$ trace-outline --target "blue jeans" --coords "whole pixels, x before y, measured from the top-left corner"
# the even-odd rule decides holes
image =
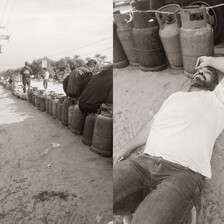
[[[201,175],[185,167],[165,160],[160,157],[155,157],[145,154],[143,154],[137,158],[116,163],[113,168],[114,194],[114,215],[127,215],[134,212],[132,224],[177,224],[188,223],[189,215],[192,207],[200,201],[200,195],[204,185],[204,176]]]

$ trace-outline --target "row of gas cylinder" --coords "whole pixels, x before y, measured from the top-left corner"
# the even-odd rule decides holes
[[[8,81],[4,80],[0,80],[0,85],[5,86],[6,89],[11,90],[12,90],[12,84],[9,84]]]
[[[120,14],[120,11],[114,11],[114,45],[113,60],[115,68],[121,68],[125,67],[129,64],[133,67],[139,67],[144,71],[157,71],[165,69],[168,63],[172,69],[185,69],[185,74],[191,77],[195,72],[195,66],[197,58],[203,55],[208,56],[214,56],[214,35],[212,27],[207,23],[206,16],[206,7],[190,6],[181,8],[178,4],[168,4],[154,11],[150,10],[150,6],[149,1],[136,1],[131,3],[132,11]]]
[[[108,105],[102,104],[99,114],[86,114],[80,111],[77,99],[71,99],[66,96],[62,94],[57,94],[53,91],[50,91],[47,95],[44,90],[39,90],[36,86],[31,89],[27,91],[27,100],[42,112],[46,112],[54,118],[59,120],[62,124],[69,127],[72,133],[79,135],[83,135],[82,142],[87,145],[91,146],[90,149],[95,152],[102,156],[107,157],[112,157],[113,129],[112,105]]]

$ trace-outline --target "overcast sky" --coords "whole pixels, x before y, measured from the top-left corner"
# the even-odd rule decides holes
[[[112,60],[112,17],[113,9],[111,0],[99,0],[95,1],[91,0],[1,0],[0,6],[0,25],[7,28],[0,28],[0,35],[10,34],[10,41],[0,40],[2,47],[2,54],[0,54],[0,70],[4,70],[10,68],[16,68],[24,65],[25,61],[31,62],[36,59],[46,56],[54,60],[67,56],[72,57],[79,54],[82,58],[93,56],[98,53],[108,56],[108,60]]]

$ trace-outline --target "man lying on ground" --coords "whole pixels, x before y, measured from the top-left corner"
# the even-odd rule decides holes
[[[196,85],[207,87],[211,91],[198,91],[199,87],[192,87],[190,92],[177,92],[171,95],[163,104],[159,111],[154,117],[151,122],[144,127],[132,140],[114,155],[113,179],[114,181],[114,215],[124,215],[133,214],[132,224],[179,224],[188,219],[191,209],[200,199],[200,195],[204,185],[205,178],[211,178],[211,167],[210,162],[215,141],[222,131],[224,127],[224,79],[222,79],[216,87],[218,79],[214,68],[224,73],[224,58],[206,57],[205,56],[198,58],[195,69],[202,69],[203,76]],[[134,159],[121,161],[127,157],[134,149],[146,143],[144,154]]]

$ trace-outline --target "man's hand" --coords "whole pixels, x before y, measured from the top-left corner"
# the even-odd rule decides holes
[[[199,69],[206,67],[212,66],[211,65],[211,58],[212,57],[202,56],[197,59],[195,68],[196,70]]]
[[[114,155],[113,153],[113,157],[114,163],[116,163],[122,160],[128,156],[129,155],[129,151],[128,153],[125,147],[115,153]]]

